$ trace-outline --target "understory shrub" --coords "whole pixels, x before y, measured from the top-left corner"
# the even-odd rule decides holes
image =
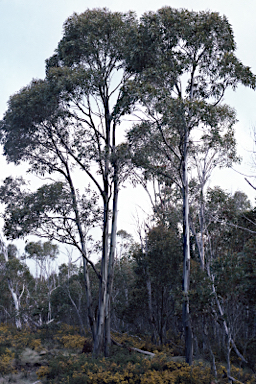
[[[110,357],[94,358],[91,353],[81,353],[85,340],[90,343],[88,335],[84,337],[80,335],[77,328],[64,325],[60,325],[50,328],[49,332],[51,339],[47,337],[47,328],[45,327],[35,332],[25,329],[18,331],[13,327],[0,324],[0,372],[2,376],[19,371],[30,369],[36,370],[38,378],[42,383],[53,384],[184,384],[206,384],[215,383],[209,363],[205,361],[195,361],[192,367],[183,362],[183,356],[173,356],[173,349],[166,346],[160,353],[153,344],[145,338],[134,335],[116,333],[111,336],[123,346],[112,346],[110,350]],[[256,382],[255,375],[244,369],[232,366],[232,375],[239,382],[246,384],[252,384]],[[222,373],[226,371],[225,364],[218,364],[218,384],[228,384],[228,379]],[[150,350],[156,354],[153,358],[133,351],[131,347]]]

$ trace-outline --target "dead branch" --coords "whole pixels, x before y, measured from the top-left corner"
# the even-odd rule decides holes
[[[246,178],[245,177],[246,182],[255,190],[256,190],[256,187],[252,185],[248,179]]]
[[[124,348],[128,349],[130,351],[134,351],[142,354],[147,355],[151,357],[154,357],[155,355],[154,353],[147,351],[142,350],[134,347],[126,346],[126,345],[122,343],[122,344],[119,343],[111,337],[111,340],[113,344],[118,346]]]

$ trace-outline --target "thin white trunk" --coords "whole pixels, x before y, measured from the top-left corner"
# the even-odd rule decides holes
[[[22,291],[20,295],[19,296],[13,287],[13,281],[8,277],[7,279],[8,287],[12,297],[15,309],[15,324],[18,330],[22,328],[22,325],[20,317],[20,301],[23,295],[25,287],[24,288],[24,283],[23,286]],[[0,246],[5,259],[5,262],[8,263],[9,259],[8,255],[8,251],[2,239],[0,237]]]
[[[106,308],[105,325],[106,329],[105,331],[106,335],[105,346],[105,355],[108,356],[109,354],[109,347],[111,344],[111,332],[110,334],[111,326],[111,298],[113,285],[114,273],[114,260],[116,249],[116,244],[117,222],[117,216],[118,210],[117,212],[118,200],[118,189],[117,170],[115,170],[114,191],[113,203],[112,214],[112,226],[111,230],[110,249],[108,265],[108,274],[107,289]]]
[[[200,197],[200,217],[199,221],[200,225],[200,243],[199,241],[200,247],[200,252],[199,250],[200,255],[201,269],[204,270],[205,266],[205,259],[204,240],[205,228],[204,217],[205,219],[204,210],[204,203],[203,186],[201,186]]]
[[[99,292],[98,311],[96,331],[93,349],[93,354],[97,357],[102,349],[103,344],[103,340],[105,332],[105,317],[106,313],[107,293],[107,277],[108,255],[108,245],[109,223],[109,210],[108,193],[105,197],[104,206],[103,239],[102,253],[101,268],[101,273],[99,285]]]
[[[15,324],[18,330],[22,328],[22,325],[20,317],[20,299],[24,291],[24,284],[23,286],[23,290],[20,296],[19,297],[13,288],[12,280],[8,279],[8,287],[13,299],[15,310]]]
[[[189,136],[187,127],[185,134],[183,160],[183,251],[184,255],[183,268],[183,308],[183,322],[185,338],[185,350],[186,362],[191,365],[193,357],[193,342],[192,329],[189,310],[189,292],[190,270],[190,244],[189,221],[189,214],[188,191],[188,173],[187,168],[188,156],[188,142]]]
[[[209,268],[208,271],[208,276],[210,277],[212,284],[212,291],[214,295],[217,305],[219,312],[220,313],[227,339],[228,339],[228,349],[231,344],[237,355],[243,362],[247,363],[247,361],[244,357],[239,351],[232,337],[232,335],[230,329],[227,324],[226,320],[224,318],[224,312],[221,306],[215,287],[214,282],[214,278],[209,272]]]

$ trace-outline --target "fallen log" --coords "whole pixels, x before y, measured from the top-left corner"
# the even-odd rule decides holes
[[[134,351],[148,356],[153,357],[155,356],[155,353],[147,351],[142,350],[138,348],[127,346],[123,343],[119,343],[111,337],[111,340],[113,344],[118,346],[121,347],[125,348],[129,350],[129,352]]]

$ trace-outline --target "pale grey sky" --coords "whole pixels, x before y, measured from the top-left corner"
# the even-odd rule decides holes
[[[61,37],[63,22],[74,12],[80,13],[89,8],[106,7],[113,11],[121,11],[134,10],[138,15],[146,11],[155,10],[165,5],[180,8],[186,8],[198,11],[208,9],[226,15],[233,27],[238,48],[237,53],[239,58],[246,64],[256,70],[256,58],[254,52],[254,43],[256,39],[256,29],[255,24],[256,2],[248,0],[242,2],[238,1],[202,0],[168,0],[162,3],[150,0],[122,2],[107,0],[97,0],[91,1],[83,0],[0,0],[0,70],[0,117],[6,109],[6,102],[9,96],[30,82],[32,78],[44,78],[44,60],[51,56]],[[241,100],[241,116],[251,105],[249,100]]]
[[[45,59],[51,56],[62,35],[62,26],[65,20],[74,12],[80,13],[89,8],[99,8],[106,7],[113,11],[124,11],[133,10],[139,15],[147,11],[156,10],[166,5],[178,8],[186,8],[190,10],[209,10],[218,12],[226,15],[233,28],[237,46],[237,56],[256,73],[256,57],[255,53],[256,37],[255,17],[256,13],[256,2],[252,0],[238,1],[224,0],[167,0],[163,2],[158,2],[151,0],[144,0],[138,1],[132,0],[125,2],[106,0],[97,0],[91,1],[83,0],[0,0],[0,120],[6,110],[8,98],[22,87],[27,85],[34,78],[44,78],[44,65]],[[236,127],[239,150],[244,159],[243,164],[235,169],[248,174],[254,173],[249,166],[252,141],[250,134],[256,124],[256,92],[241,87],[235,92],[229,91],[224,101],[236,109],[239,122]],[[248,194],[253,201],[256,194],[246,183],[243,177],[231,170],[215,171],[211,186],[218,184],[230,191],[241,190]],[[128,189],[123,191],[121,195],[120,218],[120,226],[128,230],[132,225],[138,199],[138,191]],[[1,180],[10,174],[22,173],[22,169],[16,169],[13,165],[7,166],[4,160],[0,155]],[[144,209],[149,208],[149,203],[145,201]]]

